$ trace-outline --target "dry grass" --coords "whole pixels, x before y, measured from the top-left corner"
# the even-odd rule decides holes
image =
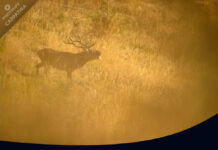
[[[187,5],[178,0],[167,4],[160,1],[120,0],[111,2],[108,8],[104,0],[88,1],[75,1],[41,0],[1,39],[1,71],[0,77],[1,103],[0,139],[4,140],[39,143],[60,144],[102,144],[126,142],[130,142],[150,139],[168,135],[181,131],[203,121],[217,112],[217,70],[215,70],[218,44],[211,43],[217,34],[214,32],[213,36],[209,39],[210,32],[204,23],[209,21],[212,25],[216,23],[212,18],[208,21],[206,16],[200,16],[201,10],[192,6],[187,11],[194,11],[187,17],[184,9]],[[79,27],[81,31],[89,29],[95,34],[97,41],[95,48],[101,51],[103,60],[90,62],[72,74],[73,82],[68,81],[64,72],[50,68],[47,74],[42,68],[39,76],[25,76],[25,74],[35,74],[35,66],[39,61],[35,53],[39,48],[49,47],[61,51],[76,53],[80,51],[72,46],[63,44],[71,30]]]

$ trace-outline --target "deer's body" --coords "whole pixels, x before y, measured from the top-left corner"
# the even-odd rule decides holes
[[[75,53],[77,54],[66,52],[60,52],[52,49],[46,48],[38,51],[37,53],[41,61],[36,67],[38,72],[40,68],[44,66],[49,65],[57,69],[62,70],[67,72],[68,77],[71,77],[72,72],[77,69],[80,68],[88,62],[99,58],[101,54],[100,53],[99,51],[84,51],[80,53]]]

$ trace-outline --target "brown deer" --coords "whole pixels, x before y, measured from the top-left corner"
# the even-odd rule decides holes
[[[98,59],[100,59],[101,53],[101,52],[94,50],[90,49],[96,44],[92,42],[93,43],[82,42],[81,37],[78,38],[80,39],[75,40],[71,37],[70,37],[68,42],[64,44],[71,44],[78,48],[80,48],[84,51],[79,53],[60,52],[49,48],[45,48],[38,51],[37,54],[39,57],[41,61],[40,63],[36,65],[37,73],[38,74],[40,68],[48,65],[60,70],[66,71],[67,73],[68,78],[71,78],[71,75],[73,71],[82,67],[87,63],[90,61]]]

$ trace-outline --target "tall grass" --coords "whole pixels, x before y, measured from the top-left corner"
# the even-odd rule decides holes
[[[138,141],[160,137],[175,133],[197,124],[211,116],[217,112],[217,81],[216,59],[218,45],[206,39],[211,33],[208,28],[215,24],[213,18],[207,18],[200,8],[191,3],[184,3],[180,1],[165,3],[161,1],[141,0],[119,0],[108,3],[103,0],[81,1],[73,0],[69,1],[47,0],[40,0],[0,41],[1,68],[0,81],[1,103],[0,140],[53,144],[103,144]],[[96,42],[95,49],[101,51],[103,60],[90,62],[72,74],[72,83],[67,80],[66,73],[50,67],[46,73],[45,68],[41,69],[39,76],[35,76],[35,65],[40,61],[36,54],[37,49],[48,47],[60,51],[65,51],[76,53],[81,50],[63,43],[72,30],[89,31],[95,34]],[[29,73],[34,76],[24,76]],[[188,17],[187,12],[192,12]],[[214,31],[213,38],[217,35]]]

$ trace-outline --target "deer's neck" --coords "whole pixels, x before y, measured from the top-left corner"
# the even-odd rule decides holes
[[[84,52],[80,54],[80,59],[84,61],[83,62],[84,64],[88,62],[96,59],[93,55],[87,52]]]

